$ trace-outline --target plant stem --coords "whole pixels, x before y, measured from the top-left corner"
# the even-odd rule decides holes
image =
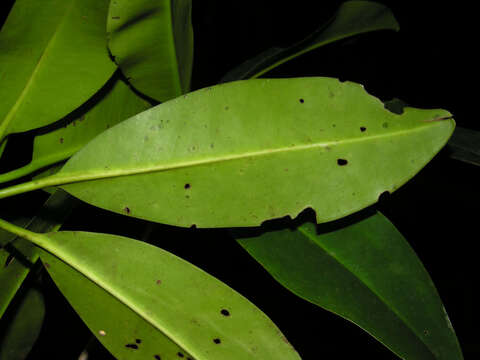
[[[48,245],[48,238],[44,235],[29,231],[23,228],[10,223],[0,218],[0,228],[5,230],[25,239],[42,248],[50,252],[52,251]]]
[[[56,179],[52,176],[51,176],[37,180],[27,182],[1,189],[0,190],[0,199],[36,190],[55,185],[58,185],[58,179]]]

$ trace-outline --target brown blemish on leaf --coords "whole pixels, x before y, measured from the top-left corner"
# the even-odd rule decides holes
[[[433,122],[446,120],[451,119],[454,117],[452,116],[439,116],[437,117],[436,117],[432,119],[426,120],[422,120],[425,122]]]
[[[135,350],[139,349],[138,348],[138,345],[136,344],[126,344],[125,347]]]
[[[62,138],[59,139],[60,144],[63,144],[64,143],[64,139]]]
[[[156,284],[159,285],[163,282],[160,280],[156,280]]]
[[[131,212],[130,208],[128,207],[126,207],[123,209],[126,214],[130,214]]]

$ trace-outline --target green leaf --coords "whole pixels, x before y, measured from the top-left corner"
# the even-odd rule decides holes
[[[2,248],[0,248],[0,287],[2,290],[0,293],[0,318],[2,316],[28,274],[32,266],[37,260],[39,255],[38,248],[27,241],[12,234],[0,229],[0,237]],[[47,200],[37,216],[30,221],[23,219],[15,223],[22,226],[26,226],[29,230],[37,232],[45,232],[54,231],[58,229],[69,214],[77,201],[61,190],[58,190]]]
[[[0,33],[0,76],[2,83],[0,90],[0,141],[10,133],[21,132],[44,126],[60,119],[82,104],[100,88],[114,72],[115,66],[109,58],[105,42],[105,31],[108,0],[45,0],[41,1],[17,0]]]
[[[460,127],[457,127],[448,143],[449,147],[451,151],[450,156],[454,159],[458,160],[474,165],[480,166],[480,131],[477,131]]]
[[[198,360],[231,359],[300,359],[296,352],[269,318],[245,298],[218,280],[183,260],[157,247],[128,238],[105,234],[78,232],[59,232],[46,235],[33,234],[36,243],[59,257],[42,252],[41,257],[48,271],[62,292],[95,335],[115,357],[123,359],[175,359],[181,358]]]
[[[7,141],[7,139],[4,139],[2,142],[0,139],[0,159],[2,155],[6,145]]]
[[[315,224],[306,223],[295,229],[267,232],[257,237],[238,239],[239,243],[280,283],[292,292],[310,302],[352,321],[385,345],[402,359],[463,359],[461,351],[451,323],[430,277],[411,247],[394,226],[382,214],[378,213],[334,231],[322,232],[322,226],[316,229]]]
[[[301,78],[297,79],[258,79],[228,83],[198,91],[157,106],[123,122],[101,134],[70,159],[59,173],[50,177],[0,190],[0,198],[53,185],[61,185],[68,192],[84,201],[111,211],[144,219],[181,226],[216,227],[252,226],[261,224],[264,220],[286,216],[294,217],[309,206],[316,211],[318,222],[330,221],[350,214],[376,202],[381,193],[396,190],[418,172],[444,145],[454,129],[454,122],[447,111],[406,108],[402,115],[396,115],[385,109],[380,101],[366,93],[361,85],[328,78]]]
[[[29,353],[36,341],[40,333],[45,315],[45,306],[42,294],[34,288],[29,288],[22,297],[21,301],[14,309],[10,309],[13,313],[7,318],[1,320],[9,320],[8,324],[2,338],[0,338],[0,359],[17,360],[21,360],[26,359]]]
[[[108,16],[107,29],[109,36],[108,46],[116,62],[127,77],[130,83],[143,93],[156,100],[163,101],[176,97],[189,91],[193,60],[193,30],[191,22],[191,0],[160,0],[156,1],[144,0],[117,0],[111,2]]]
[[[222,78],[221,82],[225,82],[258,77],[286,62],[315,49],[333,42],[357,35],[370,32],[382,30],[399,30],[399,26],[390,10],[382,4],[368,1],[347,1],[341,5],[330,21],[322,25],[306,38],[295,44],[289,47],[283,48],[274,47],[263,52],[253,58],[248,60],[229,72]]]
[[[147,109],[151,106],[139,97],[126,85],[117,77],[104,89],[105,93],[90,110],[66,125],[49,132],[35,136],[33,150],[32,161],[25,166],[4,174],[0,174],[0,183],[15,179],[68,158],[80,149],[90,140],[105,130],[130,117]]]

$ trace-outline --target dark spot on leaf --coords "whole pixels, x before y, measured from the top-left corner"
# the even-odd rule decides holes
[[[154,359],[158,360],[162,360],[161,359],[160,355],[154,355]]]
[[[140,339],[136,339],[136,343],[139,344],[143,341]]]
[[[187,183],[184,185],[184,189],[188,189],[192,186],[188,183]]]
[[[125,207],[124,210],[124,211],[126,214],[130,214],[131,211],[129,207]]]
[[[64,141],[64,139],[62,138],[60,138],[59,141],[62,145]]]
[[[160,280],[156,280],[156,284],[159,285],[163,282]]]
[[[383,128],[388,128],[389,124],[386,122],[385,121],[382,125]]]
[[[366,127],[362,127],[364,126],[360,127],[361,132],[365,132],[367,130]]]
[[[214,144],[212,142],[210,145],[210,148],[214,148]]]
[[[184,354],[180,352],[179,353],[178,351],[177,356],[183,358],[184,356]]]
[[[229,106],[225,106],[225,110],[229,110]]]
[[[216,344],[220,344],[221,342],[222,341],[218,338],[214,338],[216,339],[213,339],[213,342]]]
[[[190,229],[196,229],[196,227],[197,229],[196,224],[192,224],[190,227]]]
[[[113,16],[112,19],[116,19],[114,20],[119,19],[121,18],[118,16]]]
[[[138,345],[136,344],[126,344],[125,347],[136,350],[137,348],[138,350]]]
[[[222,315],[226,316],[230,316],[230,312],[228,310],[224,309],[222,309],[221,312]]]
[[[348,161],[345,159],[337,159],[337,164],[340,166],[344,166],[348,164]]]
[[[298,100],[300,101],[299,102],[303,104],[304,103],[304,99],[302,98]]]
[[[13,261],[14,260],[14,256],[11,254],[10,253],[7,257],[7,258],[4,265],[5,268],[9,266]]]

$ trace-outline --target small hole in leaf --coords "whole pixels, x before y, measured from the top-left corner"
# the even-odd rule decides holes
[[[298,100],[300,101],[299,102],[303,104],[304,103],[304,99],[302,98]]]
[[[345,159],[337,159],[337,164],[340,166],[344,166],[348,164],[348,161]]]
[[[142,342],[141,339],[136,339],[136,343],[139,344]]]
[[[390,195],[391,195],[389,191],[385,191],[381,193],[378,198],[378,203],[381,204],[385,203],[390,197]]]
[[[230,312],[228,310],[224,309],[222,309],[221,312],[222,315],[226,316],[230,316]]]
[[[183,358],[184,356],[184,354],[180,352],[178,352],[177,355],[178,357]]]
[[[221,342],[222,341],[218,338],[214,338],[216,339],[213,339],[213,342],[216,344],[220,344]]]
[[[125,207],[124,210],[124,211],[126,214],[130,214],[131,211],[129,207]]]
[[[160,355],[154,355],[154,358],[157,360],[161,360],[161,359]]]
[[[361,126],[363,127],[360,127],[361,132],[365,132],[367,129],[368,128]]]
[[[188,189],[192,186],[188,183],[187,183],[184,185],[184,189]]]
[[[134,344],[126,344],[125,347],[136,350],[137,348],[138,350],[138,345]]]

